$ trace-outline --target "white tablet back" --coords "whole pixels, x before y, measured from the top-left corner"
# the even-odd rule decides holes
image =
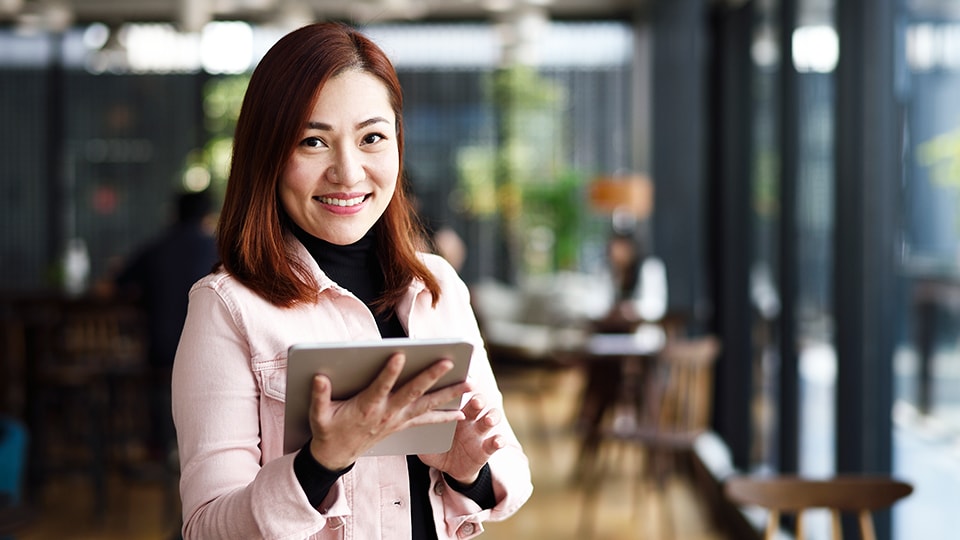
[[[332,382],[334,399],[346,399],[366,388],[375,378],[391,355],[397,352],[405,352],[406,362],[397,384],[401,385],[428,366],[443,358],[450,358],[455,365],[433,388],[440,388],[466,380],[473,347],[470,343],[456,339],[425,339],[391,338],[377,341],[298,344],[290,347],[288,355],[286,397],[284,427],[284,454],[297,451],[308,441],[311,435],[308,419],[308,412],[312,377],[319,372],[327,375]],[[370,456],[419,454],[445,452],[450,448],[457,422],[448,423],[415,426],[393,434],[374,446],[365,454]],[[444,405],[441,409],[460,409],[462,396]]]

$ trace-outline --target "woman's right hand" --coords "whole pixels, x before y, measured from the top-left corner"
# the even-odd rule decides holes
[[[383,369],[368,387],[348,400],[334,401],[331,397],[331,383],[327,377],[319,374],[314,377],[309,417],[312,434],[310,450],[315,460],[329,470],[340,470],[350,465],[378,442],[395,432],[411,426],[463,420],[465,415],[460,411],[434,410],[439,406],[469,390],[469,383],[465,382],[427,393],[429,389],[454,366],[449,359],[440,360],[422,371],[401,387],[394,389],[405,362],[404,354],[399,353],[391,356]]]

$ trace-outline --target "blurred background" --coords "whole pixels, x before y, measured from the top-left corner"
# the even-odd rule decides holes
[[[537,491],[527,510],[506,524],[491,524],[488,536],[508,538],[665,538],[638,509],[655,496],[619,497],[616,482],[600,486],[599,519],[584,530],[591,489],[571,472],[584,464],[584,435],[620,413],[591,417],[585,411],[598,390],[624,397],[621,378],[599,383],[589,363],[618,295],[608,243],[615,236],[629,236],[644,265],[625,335],[657,328],[666,340],[713,336],[720,344],[709,379],[707,418],[689,452],[686,497],[672,498],[705,525],[696,532],[675,529],[677,538],[750,538],[751,514],[722,499],[723,476],[732,473],[888,473],[913,483],[914,494],[877,519],[880,538],[951,538],[953,494],[960,490],[960,110],[960,5],[952,0],[50,0],[0,0],[0,394],[0,508],[0,538],[169,538],[178,529],[175,459],[165,439],[154,445],[147,387],[159,376],[150,364],[143,297],[117,290],[114,279],[135,252],[173,223],[179,194],[203,191],[213,202],[208,229],[225,188],[233,128],[250,72],[267,49],[287,31],[315,20],[340,20],[359,26],[393,58],[405,93],[406,167],[422,216],[441,252],[452,237],[453,257],[470,288],[516,428],[532,456]],[[661,346],[608,356],[658,356]],[[550,515],[566,503],[583,509],[565,518]]]

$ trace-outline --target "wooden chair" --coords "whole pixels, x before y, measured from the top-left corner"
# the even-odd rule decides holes
[[[709,428],[712,413],[713,367],[720,350],[720,342],[715,336],[705,336],[697,338],[670,340],[658,359],[655,372],[648,378],[644,390],[646,404],[641,410],[643,415],[637,428],[626,436],[652,448],[671,450],[676,449],[689,449],[697,437]]]
[[[68,472],[80,473],[89,476],[92,488],[94,513],[99,517],[105,516],[107,501],[107,474],[113,450],[123,457],[131,441],[138,439],[144,423],[145,398],[139,374],[143,369],[145,340],[139,311],[131,304],[84,298],[64,300],[57,303],[42,326],[36,330],[35,357],[30,359],[30,426],[36,449],[32,456],[33,477],[41,486],[48,480]]]
[[[858,517],[862,540],[876,540],[872,516],[872,512],[890,507],[900,499],[909,495],[914,490],[910,484],[883,476],[860,476],[843,475],[820,480],[789,476],[773,476],[769,477],[739,476],[725,480],[724,491],[728,498],[738,504],[758,506],[769,510],[765,534],[765,540],[772,540],[776,537],[782,512],[796,514],[795,540],[803,540],[804,534],[802,517],[805,510],[816,508],[829,508],[831,515],[833,539],[838,540],[842,538],[840,519],[842,513],[855,513]]]
[[[721,347],[720,342],[714,335],[692,338],[677,338],[668,341],[664,349],[642,368],[640,386],[635,399],[632,425],[612,425],[604,430],[599,445],[611,443],[628,451],[637,450],[645,459],[634,485],[635,497],[639,500],[641,490],[650,483],[656,488],[656,495],[663,495],[669,478],[675,473],[689,474],[694,445],[699,436],[709,430],[712,412],[713,368]],[[592,535],[593,517],[604,479],[608,472],[599,449],[588,457],[593,463],[586,463],[584,478],[584,507],[581,529],[582,536]],[[674,536],[671,520],[667,519],[659,533],[659,537],[669,538]]]

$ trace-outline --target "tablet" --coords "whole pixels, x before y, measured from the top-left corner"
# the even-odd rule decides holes
[[[443,358],[448,358],[454,362],[454,368],[444,375],[430,390],[437,389],[466,380],[473,348],[471,343],[457,339],[428,339],[390,338],[385,340],[297,344],[290,347],[288,353],[284,431],[284,454],[299,450],[311,437],[308,416],[312,379],[316,373],[326,374],[332,384],[332,397],[336,400],[348,399],[368,386],[380,372],[391,355],[398,352],[406,353],[406,362],[397,383],[399,387],[425,368]],[[394,433],[373,446],[365,455],[371,456],[437,453],[449,450],[457,424],[453,422],[416,426]],[[443,409],[458,410],[461,405],[462,395],[439,407]]]

